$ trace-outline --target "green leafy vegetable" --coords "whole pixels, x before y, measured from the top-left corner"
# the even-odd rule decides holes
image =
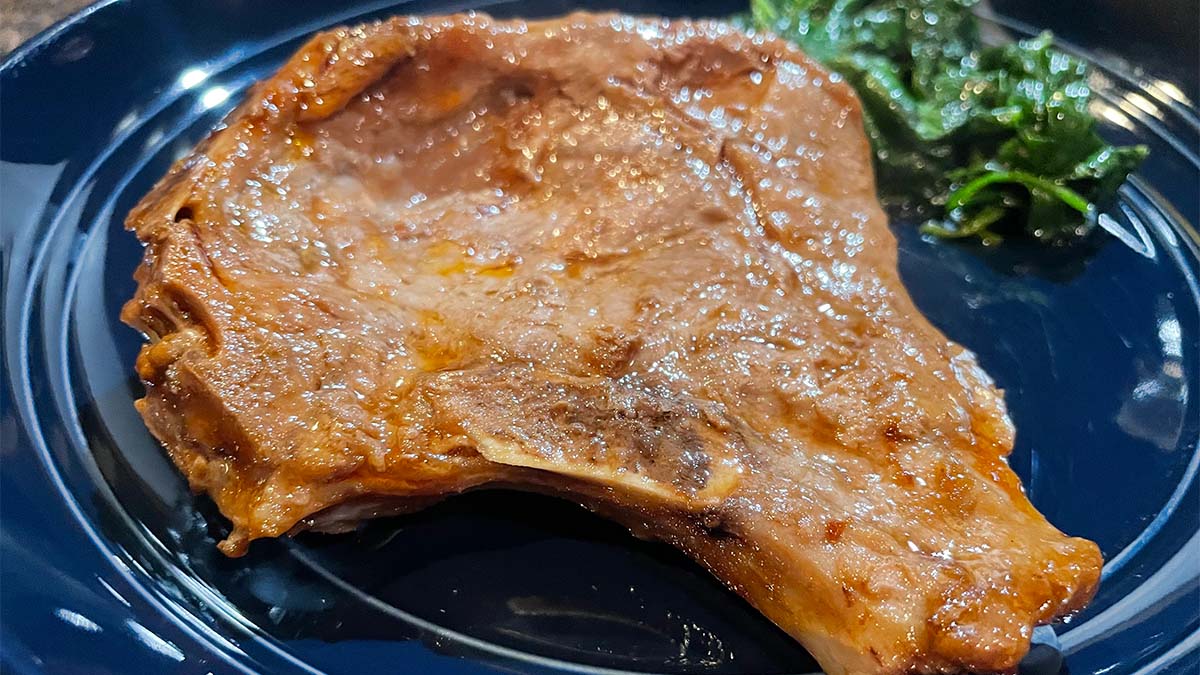
[[[1054,48],[1049,33],[1013,44],[985,48],[971,8],[978,0],[751,0],[750,23],[797,42],[808,54],[840,74],[855,87],[863,103],[865,128],[872,142],[881,190],[890,197],[907,196],[941,208],[941,217],[925,223],[924,231],[942,237],[979,237],[986,243],[998,242],[1004,232],[1021,231],[1046,242],[1063,242],[1086,234],[1096,223],[1097,210],[1113,199],[1119,186],[1148,154],[1144,146],[1112,147],[1098,136],[1088,106],[1091,95],[1084,63]]]

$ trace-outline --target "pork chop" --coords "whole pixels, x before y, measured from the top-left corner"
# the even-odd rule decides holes
[[[830,674],[1010,670],[1027,653],[1032,627],[1081,608],[1097,584],[1102,559],[1094,543],[1060,534],[1030,503],[1006,461],[1014,436],[1000,393],[969,352],[945,338],[915,309],[897,274],[897,247],[876,199],[868,144],[853,91],[785,41],[717,23],[580,14],[536,23],[470,15],[400,19],[318,34],[147,195],[127,221],[148,247],[124,319],[150,337],[136,364],[147,391],[138,409],[195,489],[211,496],[234,527],[222,550],[239,556],[251,540],[311,528],[338,530],[372,516],[406,511],[475,487],[506,487],[558,494],[685,551],[809,649]]]

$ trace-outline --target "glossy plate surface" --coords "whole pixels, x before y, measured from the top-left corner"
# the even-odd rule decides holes
[[[3,342],[0,485],[3,620],[0,653],[12,672],[366,672],[382,667],[407,672],[579,672],[764,673],[809,672],[816,667],[802,649],[689,561],[665,546],[636,541],[620,528],[551,498],[487,492],[456,499],[417,515],[372,523],[353,534],[256,543],[244,559],[227,560],[213,547],[227,527],[208,500],[193,497],[131,407],[141,390],[131,368],[141,337],[117,321],[118,308],[131,294],[141,247],[121,222],[134,202],[235,104],[252,82],[268,74],[314,29],[398,13],[440,13],[478,7],[501,16],[547,16],[582,7],[673,15],[720,16],[742,8],[742,3],[524,1],[494,3],[217,0],[203,3],[126,0],[97,6],[32,41],[0,69],[0,216],[3,227]],[[1197,222],[1200,217],[1200,121],[1186,93],[1170,83],[1103,66],[1095,71],[1096,113],[1111,141],[1147,143],[1152,157],[1107,215],[1106,229],[1075,250],[1045,250],[1015,243],[992,249],[921,239],[912,223],[896,219],[902,275],[921,309],[952,338],[970,347],[1004,390],[1019,433],[1012,461],[1036,505],[1062,530],[1098,541],[1108,563],[1099,595],[1082,615],[1041,637],[1058,646],[1072,675],[1192,672],[1200,665],[1200,481],[1200,300]],[[988,18],[992,33],[1021,35],[1030,29],[1005,18]],[[1058,671],[1058,656],[1047,646],[1041,671]]]

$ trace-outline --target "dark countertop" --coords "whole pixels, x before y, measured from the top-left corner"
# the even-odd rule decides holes
[[[62,18],[89,4],[91,0],[0,0],[0,56],[6,55],[35,34]]]

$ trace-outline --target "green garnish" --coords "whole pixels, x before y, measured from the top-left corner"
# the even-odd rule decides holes
[[[1098,210],[1113,201],[1118,188],[1147,155],[1145,146],[1113,147],[1100,138],[1088,107],[1091,96],[1086,64],[1054,48],[1050,33],[1005,46],[984,47],[972,7],[978,0],[751,0],[751,24],[790,39],[854,86],[863,102],[865,127],[873,146],[880,188],[888,199],[913,198],[939,209],[939,216],[923,225],[923,232],[942,237],[978,237],[986,243],[998,242],[1004,233],[1022,231],[1045,242],[1063,242],[1083,236],[1094,227]]]

